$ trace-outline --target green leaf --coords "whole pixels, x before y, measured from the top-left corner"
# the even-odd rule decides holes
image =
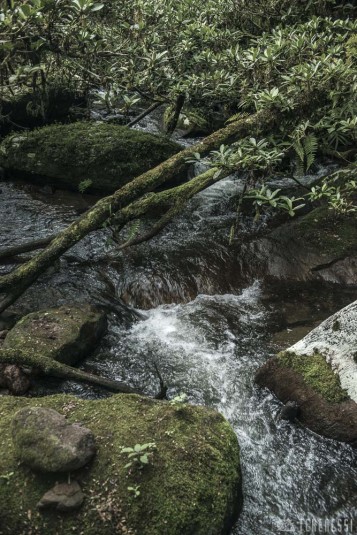
[[[103,9],[104,5],[105,4],[96,3],[96,5],[95,3],[91,9],[92,12],[95,12],[100,10]]]

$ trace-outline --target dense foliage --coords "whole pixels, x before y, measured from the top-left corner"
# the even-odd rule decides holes
[[[312,168],[317,154],[337,157],[344,163],[354,161],[357,137],[357,50],[355,10],[352,4],[339,5],[333,0],[298,2],[270,0],[207,0],[203,5],[202,0],[143,0],[97,3],[93,0],[8,0],[0,12],[0,46],[2,99],[10,99],[29,91],[33,98],[26,106],[34,115],[43,113],[43,98],[52,86],[71,87],[88,95],[94,90],[102,90],[97,95],[107,107],[128,114],[131,110],[156,102],[166,104],[166,117],[178,110],[178,124],[196,125],[200,131],[209,131],[222,124],[263,109],[273,110],[282,117],[273,134],[261,139],[247,138],[212,155],[213,165],[233,169],[244,169],[255,179],[264,177],[282,168],[298,175]],[[271,204],[264,188],[255,193]]]

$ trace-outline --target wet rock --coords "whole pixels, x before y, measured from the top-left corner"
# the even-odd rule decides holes
[[[292,422],[298,417],[299,411],[299,406],[297,402],[293,401],[288,401],[282,408],[279,413],[279,418],[283,420],[286,420]]]
[[[315,432],[329,438],[349,443],[353,446],[357,447],[357,363],[355,359],[357,340],[357,300],[327,319],[298,342],[263,365],[256,374],[256,381],[258,385],[266,387],[273,391],[282,402],[294,402],[299,406],[298,418],[301,422]]]
[[[31,383],[29,376],[23,371],[21,367],[13,364],[8,364],[0,366],[0,386],[7,388],[13,395],[24,395],[30,389]]]
[[[12,434],[16,455],[22,462],[31,468],[43,472],[67,472],[79,469],[85,465],[92,459],[96,452],[94,436],[90,430],[77,424],[69,424],[64,416],[52,409],[37,407],[30,407],[18,411],[12,420]]]
[[[3,373],[6,366],[5,364],[0,364],[0,388],[3,389],[7,389],[7,382],[5,380]]]
[[[40,510],[49,509],[53,509],[59,512],[70,512],[80,508],[84,499],[84,495],[77,481],[73,481],[70,483],[66,483],[56,484],[53,488],[46,492],[37,505]]]
[[[52,186],[48,185],[43,185],[39,190],[40,193],[44,195],[53,195],[55,190],[54,189]]]
[[[61,87],[57,84],[54,86],[47,86],[46,93],[39,102],[39,93],[31,91],[20,93],[1,99],[0,103],[2,110],[2,115],[0,121],[0,133],[1,137],[14,130],[18,130],[23,132],[23,128],[35,128],[56,122],[68,122],[74,119],[72,111],[73,107],[77,108],[86,106],[86,99],[83,95],[66,87]]]
[[[106,327],[106,318],[104,313],[87,304],[75,306],[63,306],[56,308],[32,313],[22,318],[6,336],[3,347],[7,349],[18,349],[24,352],[36,352],[39,356],[51,358],[60,362],[72,365],[91,352],[105,331]]]
[[[1,143],[0,162],[9,176],[21,176],[34,182],[53,185],[58,188],[76,190],[87,191],[102,193],[111,193],[137,176],[156,166],[181,150],[181,146],[163,137],[131,129],[127,127],[95,122],[80,121],[66,125],[53,125],[7,138]],[[181,178],[187,177],[185,172]]]
[[[260,277],[268,282],[301,283],[311,282],[339,284],[343,286],[357,286],[357,215],[353,214],[335,219],[333,212],[326,207],[320,207],[305,215],[282,225],[265,236],[242,245],[240,256],[240,278]]]

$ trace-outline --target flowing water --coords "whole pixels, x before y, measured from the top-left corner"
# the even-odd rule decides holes
[[[153,393],[159,388],[154,366],[158,366],[169,387],[169,396],[186,393],[190,402],[214,407],[223,413],[235,429],[241,446],[244,493],[244,508],[233,535],[272,535],[278,533],[305,533],[311,531],[311,519],[354,519],[357,533],[357,482],[356,455],[350,447],[317,436],[306,430],[278,420],[279,403],[269,392],[258,390],[254,384],[254,372],[277,350],[271,334],[288,323],[303,325],[305,329],[357,296],[339,291],[328,300],[325,295],[313,294],[309,291],[302,295],[268,292],[262,281],[243,282],[236,274],[237,249],[227,246],[228,229],[235,217],[233,199],[240,187],[238,178],[231,177],[197,196],[182,216],[153,241],[118,255],[108,241],[108,231],[99,231],[71,249],[51,271],[43,276],[18,302],[15,310],[21,313],[64,303],[89,301],[104,306],[109,313],[109,330],[101,344],[83,366],[102,375],[124,381]],[[54,233],[72,221],[92,200],[88,197],[60,192],[50,195],[33,186],[2,182],[0,197],[1,215],[0,246],[12,244]],[[91,398],[103,395],[98,389],[67,382],[46,381],[38,384],[35,394],[54,393],[60,390]],[[123,305],[122,301],[138,310],[139,315]],[[0,272],[5,272],[12,266],[2,265]]]

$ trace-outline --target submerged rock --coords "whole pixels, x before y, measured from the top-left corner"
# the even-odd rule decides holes
[[[0,158],[0,165],[13,174],[44,183],[50,183],[59,188],[92,191],[102,193],[111,193],[145,171],[149,170],[181,150],[180,145],[162,137],[134,130],[127,127],[95,122],[78,122],[66,125],[54,125],[23,134],[12,135],[5,139],[1,145]]]
[[[357,343],[357,302],[354,302],[326,320],[301,340],[263,365],[256,374],[256,382],[261,386],[267,387],[275,393],[279,399],[285,403],[289,400],[297,403],[299,407],[299,420],[313,431],[327,437],[346,442],[356,447],[357,443],[357,364],[355,358]]]
[[[82,400],[66,394],[37,399],[7,397],[0,400],[0,474],[12,473],[9,484],[0,485],[0,524],[3,535],[12,535],[36,530],[37,535],[58,535],[59,524],[61,533],[84,533],[88,535],[105,535],[135,533],[142,535],[181,535],[191,533],[197,535],[221,535],[229,533],[241,507],[242,497],[239,449],[236,435],[226,420],[218,412],[202,407],[172,404],[134,395],[117,395],[101,400]],[[20,409],[32,410],[36,407],[56,410],[66,415],[69,422],[80,421],[94,432],[98,452],[91,464],[78,471],[76,478],[80,483],[86,498],[81,508],[70,515],[63,515],[59,521],[58,515],[37,514],[37,506],[44,494],[59,479],[45,473],[34,473],[23,464],[19,465],[11,435],[11,421]],[[136,467],[127,468],[128,454],[122,454],[122,448],[155,442],[156,446],[143,469]],[[128,487],[137,487],[141,494],[136,499]]]
[[[32,469],[44,472],[68,472],[79,469],[88,463],[94,457],[96,450],[94,436],[90,430],[77,424],[71,424],[67,422],[64,416],[52,409],[37,407],[28,407],[17,412],[12,422],[12,433],[15,452],[16,457]]]
[[[35,353],[42,357],[48,357],[63,363],[72,365],[91,352],[106,329],[106,318],[104,313],[87,304],[73,306],[65,305],[57,308],[31,313],[21,319],[9,332],[4,341],[3,348],[8,349],[18,349],[25,352]]]
[[[53,509],[59,512],[70,512],[80,508],[84,500],[84,495],[77,481],[73,481],[70,483],[66,483],[56,484],[53,488],[46,492],[37,505],[40,510],[49,509]]]

